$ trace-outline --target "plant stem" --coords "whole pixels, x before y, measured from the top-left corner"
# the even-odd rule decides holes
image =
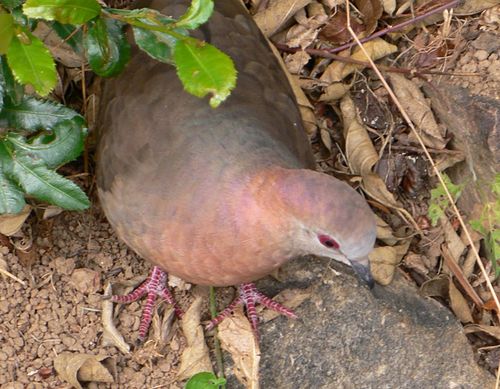
[[[217,375],[220,378],[224,378],[224,368],[223,363],[222,352],[219,339],[218,338],[218,331],[216,326],[214,329],[215,332],[214,337],[214,341],[216,360],[216,364],[218,372]],[[215,288],[211,286],[209,289],[209,308],[212,320],[217,316],[217,310],[215,298]],[[223,389],[224,389],[225,385],[224,384]]]

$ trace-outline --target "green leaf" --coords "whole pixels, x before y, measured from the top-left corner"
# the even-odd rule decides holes
[[[24,94],[24,88],[20,84],[16,82],[10,68],[7,63],[6,56],[0,56],[0,82],[3,86],[4,90],[3,96],[10,98],[11,101],[16,102],[20,102]]]
[[[45,46],[42,41],[28,32],[25,33],[30,42],[25,44],[16,36],[14,36],[7,53],[7,59],[10,67],[17,81],[23,84],[31,84],[37,93],[43,96],[47,95],[54,87],[57,81],[55,63],[49,51]]]
[[[0,5],[1,5],[8,9],[12,9],[17,7],[22,4],[24,0],[0,0]]]
[[[441,216],[444,216],[445,211],[450,205],[446,192],[443,186],[440,182],[437,187],[431,190],[431,197],[429,205],[428,214],[429,217],[433,226],[436,226],[438,221]],[[456,185],[452,183],[450,179],[446,174],[442,174],[444,182],[454,201],[456,201],[460,195],[463,189],[463,185]]]
[[[122,31],[122,23],[109,19],[105,21],[100,18],[88,23],[89,28],[84,40],[86,50],[89,63],[93,71],[100,76],[109,77],[120,73],[130,58],[130,47]]]
[[[133,30],[135,41],[140,48],[153,58],[159,61],[167,63],[171,63],[172,52],[171,47],[175,45],[176,40],[168,34],[137,27],[133,27]]]
[[[25,204],[24,195],[20,188],[5,175],[4,170],[8,170],[8,167],[11,162],[3,141],[0,141],[0,214],[15,214],[20,213]]]
[[[74,111],[61,104],[46,100],[39,99],[29,96],[25,96],[23,100],[18,104],[13,103],[9,98],[4,102],[4,110],[0,112],[0,126],[13,128],[21,130],[26,130],[33,132],[42,129],[52,129],[57,124],[63,121],[72,119],[79,115]]]
[[[74,119],[62,121],[54,126],[53,130],[49,132],[44,132],[27,142],[24,136],[18,133],[10,132],[5,137],[13,144],[15,151],[25,153],[42,160],[50,168],[56,168],[64,164],[77,158],[83,150],[86,133],[84,125],[85,123],[82,117],[76,116]]]
[[[0,13],[0,55],[6,53],[11,41],[14,34],[14,20],[11,14],[4,13]]]
[[[77,54],[83,54],[85,50],[83,44],[83,32],[81,28],[78,29],[71,25],[66,24],[62,24],[56,21],[52,21],[50,25],[60,38],[70,45]]]
[[[193,377],[192,376],[186,384],[185,389],[218,389],[222,386],[226,384],[226,380],[224,378],[220,378],[216,377],[213,373],[209,372],[203,372],[195,374]]]
[[[208,20],[211,15],[213,11],[214,5],[213,0],[192,0],[192,2],[186,13],[180,17],[176,23],[175,22],[176,27],[180,27],[188,29],[195,29]]]
[[[38,199],[69,210],[85,210],[90,204],[90,203],[84,192],[75,184],[71,181],[64,178],[55,172],[47,168],[41,160],[36,159],[29,155],[22,153],[14,153],[12,147],[6,147],[12,162],[5,173],[10,177],[15,180],[18,185],[21,186],[26,193]],[[11,142],[4,142],[5,146]]]
[[[178,40],[175,47],[174,56],[178,76],[182,83],[186,91],[198,97],[204,97],[206,94],[211,93],[210,104],[214,109],[216,107],[229,96],[231,90],[235,87],[236,79],[236,72],[232,60],[225,54],[210,44],[191,38],[182,40]]]
[[[100,4],[95,0],[27,0],[23,7],[23,12],[29,17],[37,19],[55,20],[65,24],[83,24],[99,15],[101,10]]]

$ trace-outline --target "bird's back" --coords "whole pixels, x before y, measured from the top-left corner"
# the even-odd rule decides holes
[[[147,258],[152,256],[151,249],[159,242],[149,242],[150,236],[161,225],[182,215],[186,223],[200,223],[204,210],[215,207],[235,180],[243,180],[257,170],[278,166],[290,168],[312,168],[314,163],[292,90],[283,71],[257,27],[238,0],[216,0],[214,13],[209,22],[200,29],[197,36],[211,43],[226,53],[234,60],[238,73],[237,85],[228,100],[216,109],[210,108],[207,99],[197,99],[184,91],[172,67],[155,61],[142,52],[135,51],[131,62],[118,78],[106,82],[101,105],[100,126],[103,133],[98,152],[98,184],[101,201],[108,217],[122,238],[139,253]],[[189,0],[145,2],[144,6],[162,10],[164,14],[177,16],[185,10]]]

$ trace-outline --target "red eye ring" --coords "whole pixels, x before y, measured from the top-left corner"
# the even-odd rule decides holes
[[[321,244],[322,244],[326,247],[334,249],[339,249],[340,246],[339,245],[334,239],[327,235],[319,235],[318,238]]]

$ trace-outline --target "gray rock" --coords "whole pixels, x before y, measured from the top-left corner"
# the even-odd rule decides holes
[[[283,273],[284,284],[268,279],[258,283],[261,290],[271,294],[277,292],[277,288],[312,287],[312,297],[297,309],[299,320],[291,320],[281,317],[261,326],[261,385],[262,389],[273,388],[449,388],[493,388],[493,377],[476,364],[471,347],[452,313],[435,301],[419,296],[417,290],[399,276],[389,287],[377,286],[371,291],[360,285],[347,268],[340,268],[334,262],[316,259],[308,259],[288,264]],[[333,266],[342,271],[337,276]],[[230,380],[230,388],[238,387]]]

